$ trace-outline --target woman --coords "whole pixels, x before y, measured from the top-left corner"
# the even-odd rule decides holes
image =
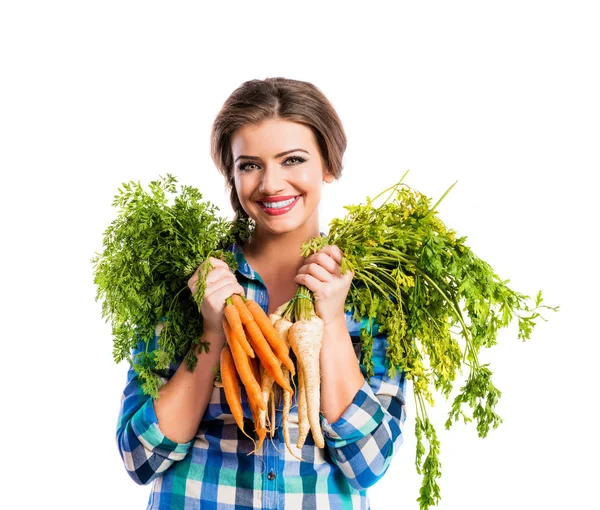
[[[207,276],[205,297],[199,310],[203,317],[204,339],[211,343],[209,352],[197,353],[198,366],[192,373],[180,362],[173,366],[155,401],[143,394],[138,378],[131,368],[123,397],[117,433],[120,452],[129,475],[139,484],[153,483],[148,508],[190,509],[369,508],[366,489],[375,483],[387,469],[403,438],[405,377],[402,371],[390,380],[384,360],[387,337],[374,331],[373,360],[376,374],[367,382],[356,355],[361,324],[351,320],[351,312],[344,312],[344,304],[353,276],[339,272],[342,254],[336,246],[329,246],[306,258],[300,256],[300,244],[319,235],[318,209],[323,185],[340,177],[346,142],[345,132],[335,111],[322,92],[310,83],[279,78],[245,82],[228,98],[212,126],[212,157],[231,189],[231,201],[238,218],[248,216],[255,222],[252,236],[231,246],[240,266],[234,274],[224,262],[211,258],[212,267]],[[303,284],[313,292],[316,312],[325,323],[321,357],[321,416],[326,448],[317,448],[310,434],[301,450],[295,452],[305,460],[300,462],[285,449],[281,428],[281,406],[277,414],[277,430],[272,442],[267,438],[261,451],[249,455],[255,445],[238,429],[220,388],[214,384],[214,374],[225,339],[221,325],[225,299],[235,292],[256,300],[269,314],[294,296],[297,284]],[[294,445],[298,436],[296,407],[289,417],[291,441]],[[242,391],[245,418],[251,419],[250,409]],[[193,293],[201,265],[188,283]]]

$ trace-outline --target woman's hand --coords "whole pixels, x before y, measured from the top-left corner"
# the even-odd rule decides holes
[[[225,300],[233,294],[244,294],[244,289],[238,282],[234,274],[226,263],[219,259],[210,257],[198,267],[193,275],[188,282],[188,286],[194,296],[196,290],[200,271],[204,272],[206,264],[210,262],[213,267],[208,273],[206,277],[206,288],[203,300],[199,309],[203,319],[203,328],[204,332],[212,332],[224,337],[224,333],[222,325],[225,304]]]
[[[344,305],[354,274],[348,271],[342,276],[340,266],[343,255],[340,249],[334,245],[328,245],[306,258],[304,265],[300,267],[294,281],[305,286],[313,292],[315,310],[326,326],[339,321],[345,322]]]

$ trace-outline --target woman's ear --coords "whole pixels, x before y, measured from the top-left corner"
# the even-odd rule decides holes
[[[324,182],[329,183],[333,182],[335,179],[334,175],[330,173],[325,173],[324,178],[323,177]]]

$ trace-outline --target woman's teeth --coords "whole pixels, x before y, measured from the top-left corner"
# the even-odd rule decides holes
[[[272,208],[276,209],[280,208],[285,207],[293,202],[297,198],[295,197],[288,200],[277,202],[261,202],[264,207],[268,208]]]

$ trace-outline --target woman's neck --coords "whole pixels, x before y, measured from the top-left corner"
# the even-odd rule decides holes
[[[319,229],[318,225],[305,225],[293,231],[282,234],[275,234],[262,230],[257,226],[253,236],[245,242],[244,247],[245,257],[254,261],[256,265],[263,267],[263,272],[267,267],[269,272],[284,273],[291,273],[295,274],[303,263],[305,257],[301,256],[301,245],[312,238],[320,235]]]

